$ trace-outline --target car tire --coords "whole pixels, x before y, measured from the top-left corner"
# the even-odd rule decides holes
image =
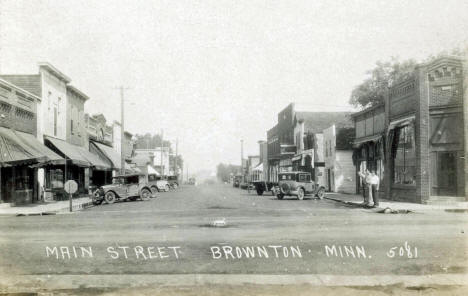
[[[113,204],[116,200],[116,196],[114,192],[110,191],[105,194],[104,198],[107,204]]]
[[[167,193],[170,189],[169,185],[166,184],[165,186],[165,190]]]
[[[298,200],[303,200],[305,195],[304,189],[303,188],[299,188],[298,190],[297,197]]]
[[[264,192],[263,189],[258,189],[255,191],[258,193],[256,194],[260,196],[263,195]]]
[[[322,187],[321,187],[316,194],[316,195],[319,199],[323,199],[325,195],[325,189]]]
[[[158,188],[156,186],[152,186],[154,187],[151,187],[151,191],[153,196],[156,197],[157,197],[157,193],[159,192]]]
[[[178,188],[178,184],[177,183],[173,183],[173,188],[176,189]]]
[[[140,193],[140,199],[144,201],[150,200],[151,196],[151,191],[148,189],[147,188],[143,188]]]
[[[284,197],[285,196],[281,193],[277,194],[276,196],[278,200],[282,200]]]

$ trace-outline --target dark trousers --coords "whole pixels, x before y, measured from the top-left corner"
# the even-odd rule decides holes
[[[362,186],[362,192],[365,204],[366,203],[368,203],[369,202],[368,193],[367,194],[366,196],[366,190],[368,191],[368,185],[365,183],[363,183]]]
[[[372,187],[372,194],[374,206],[378,206],[379,204],[379,193],[377,189],[377,185],[373,184],[372,183],[371,189]]]

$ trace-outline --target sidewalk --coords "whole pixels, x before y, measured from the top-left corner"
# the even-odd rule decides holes
[[[69,212],[69,201],[67,200],[65,201],[56,201],[48,203],[38,203],[23,205],[12,206],[9,204],[0,204],[0,215],[15,215],[19,216],[42,215],[55,214],[61,212]],[[78,198],[74,198],[72,202],[72,211],[78,211],[85,208],[93,206],[92,199],[89,197],[82,197]]]
[[[380,198],[379,205],[379,209],[384,209],[389,208],[397,211],[408,210],[413,212],[422,211],[432,210],[453,211],[457,211],[468,210],[468,202],[451,202],[436,204],[421,204],[405,202],[394,201]],[[357,206],[363,202],[363,198],[362,195],[344,194],[339,193],[327,192],[325,198],[331,200]]]

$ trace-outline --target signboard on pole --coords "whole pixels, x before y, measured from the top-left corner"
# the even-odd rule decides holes
[[[72,211],[72,195],[77,191],[78,187],[78,185],[76,181],[72,180],[68,180],[64,185],[64,189],[69,195],[69,209],[71,213]]]

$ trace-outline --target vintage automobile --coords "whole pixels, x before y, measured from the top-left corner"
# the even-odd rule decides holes
[[[155,174],[148,174],[147,176],[147,180],[153,194],[156,194],[156,192],[160,192],[162,191],[166,192],[170,190],[170,186],[168,181],[159,175]]]
[[[278,187],[276,190],[276,195],[278,199],[283,199],[284,196],[296,196],[298,200],[304,199],[305,195],[312,195],[322,199],[325,194],[325,187],[321,186],[313,181],[311,179],[311,174],[307,172],[283,172],[278,174]]]
[[[179,186],[178,176],[176,175],[168,175],[167,177],[167,181],[170,187],[170,188],[175,189],[177,189]]]
[[[126,175],[120,175],[113,177],[112,184],[102,186],[97,189],[94,193],[92,197],[93,203],[96,205],[100,204],[104,201],[109,204],[111,204],[118,200],[135,200],[139,198],[142,200],[149,200],[152,195],[150,187],[146,181],[146,176],[143,174],[130,174]]]

